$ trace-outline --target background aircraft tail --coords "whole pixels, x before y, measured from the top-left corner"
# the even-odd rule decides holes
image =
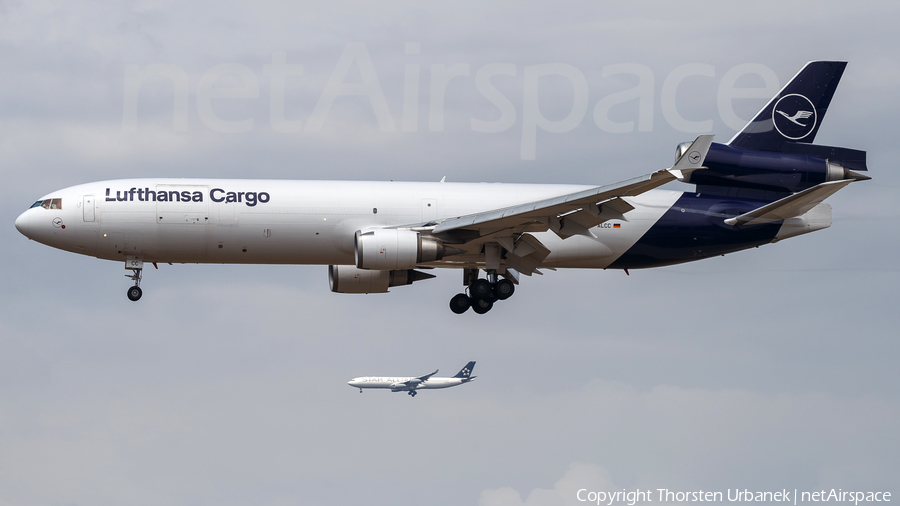
[[[832,99],[846,66],[846,62],[828,61],[814,61],[806,64],[782,89],[727,145],[738,148],[771,151],[781,151],[785,143],[790,142],[812,144]]]
[[[474,368],[476,361],[471,361],[466,364],[466,366],[459,371],[453,378],[469,378]]]

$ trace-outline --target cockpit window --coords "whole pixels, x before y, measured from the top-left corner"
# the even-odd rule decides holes
[[[62,208],[61,199],[57,198],[58,199],[46,199],[42,201],[38,201],[33,204],[30,208],[41,207],[46,209],[61,210]]]

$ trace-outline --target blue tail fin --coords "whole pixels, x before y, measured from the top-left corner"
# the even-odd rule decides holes
[[[469,378],[473,370],[475,365],[475,361],[471,361],[466,364],[466,366],[457,373],[453,378]]]
[[[812,144],[846,66],[846,62],[824,61],[813,61],[804,66],[800,71],[728,144],[732,147],[768,151],[784,151],[785,144],[798,143]]]

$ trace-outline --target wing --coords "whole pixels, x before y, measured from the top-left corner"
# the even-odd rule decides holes
[[[623,214],[634,208],[621,198],[635,196],[677,179],[683,180],[688,173],[701,168],[714,135],[700,135],[691,145],[673,167],[615,184],[593,188],[579,192],[514,206],[443,220],[431,232],[436,235],[452,236],[456,232],[465,231],[469,234],[461,234],[470,240],[479,237],[508,235],[530,231],[552,230],[563,239],[576,235],[594,236],[589,229],[609,219],[622,218]],[[474,231],[477,235],[472,237]]]
[[[438,370],[436,370],[433,372],[417,378],[418,382],[423,382],[427,381],[430,377],[436,374],[437,374]]]
[[[429,374],[415,378],[408,379],[407,381],[395,383],[390,386],[393,392],[401,391],[405,391],[405,389],[409,389],[413,390],[417,388],[431,377],[439,371],[435,369],[435,371]]]

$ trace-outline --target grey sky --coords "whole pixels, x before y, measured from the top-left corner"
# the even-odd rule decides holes
[[[0,241],[0,505],[311,505],[479,504],[483,506],[575,504],[572,487],[688,490],[840,488],[900,492],[898,356],[898,192],[896,120],[900,46],[893,35],[900,11],[894,2],[826,6],[815,2],[682,3],[571,3],[457,2],[438,7],[415,2],[255,3],[225,2],[0,2]],[[143,176],[460,181],[604,184],[670,165],[676,143],[695,138],[666,121],[660,97],[665,79],[682,64],[710,65],[715,77],[689,76],[677,90],[676,110],[690,121],[710,120],[720,143],[734,135],[717,112],[716,93],[723,74],[739,64],[763,64],[784,84],[805,62],[816,59],[850,61],[816,141],[867,150],[872,181],[852,185],[830,198],[835,224],[825,231],[699,263],[645,271],[562,271],[525,279],[513,298],[483,317],[451,315],[446,303],[462,286],[455,272],[383,295],[332,295],[324,267],[165,265],[145,273],[141,303],[128,302],[123,265],[56,251],[29,241],[14,230],[13,219],[36,199],[58,188],[95,180]],[[347,44],[362,42],[368,51],[396,131],[382,132],[367,98],[338,97],[321,131],[284,134],[271,128],[270,81],[263,69],[280,50],[304,71],[286,81],[285,116],[306,124]],[[585,117],[566,133],[537,132],[535,160],[521,159],[525,67],[551,63],[572,65],[586,77],[589,96]],[[647,67],[653,78],[652,130],[610,134],[593,122],[594,106],[604,97],[636,86],[635,76],[603,77],[603,67],[623,63]],[[197,87],[202,75],[223,62],[247,66],[260,81],[258,99],[213,99],[213,112],[229,121],[253,118],[253,129],[232,135],[211,130],[197,112]],[[136,130],[123,129],[125,67],[175,65],[190,77],[187,130],[173,130],[173,85],[164,79],[148,80],[140,90]],[[415,396],[369,391],[361,395],[345,384],[353,376],[454,373],[469,360],[478,360],[472,385]],[[499,119],[500,111],[476,89],[475,71],[494,63],[512,64],[517,74],[491,80],[516,108],[516,123],[501,133],[473,132],[470,121]],[[442,131],[429,131],[431,65],[469,64],[471,74],[448,82]],[[573,86],[558,76],[540,81],[540,112],[559,121],[572,109]],[[401,131],[405,65],[420,66],[417,130]],[[610,109],[613,121],[638,121],[637,100]],[[766,99],[735,100],[736,113],[747,120]],[[406,42],[420,42],[420,55],[406,55]],[[763,86],[762,78],[749,76],[739,86]],[[230,76],[218,86],[241,86]]]

